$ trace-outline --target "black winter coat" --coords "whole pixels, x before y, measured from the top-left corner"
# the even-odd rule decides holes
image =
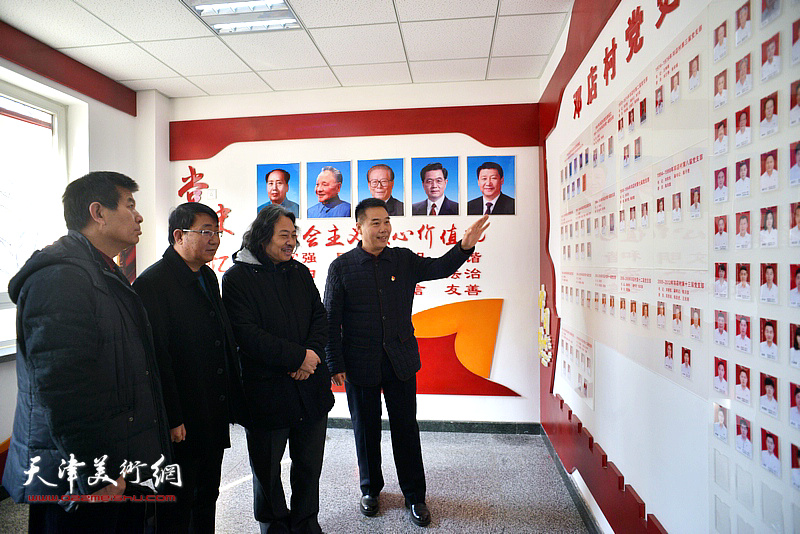
[[[334,403],[329,374],[324,362],[317,366],[316,371],[307,380],[295,380],[288,376],[302,365],[307,348],[313,350],[323,360],[327,334],[326,314],[314,281],[308,269],[302,263],[292,260],[276,265],[269,261],[262,262],[245,248],[234,254],[234,265],[223,275],[222,286],[223,301],[230,317],[235,337],[239,347],[243,386],[251,427],[272,428],[285,428],[304,419],[313,419],[321,417],[329,412]]]
[[[327,310],[329,330],[329,340],[326,350],[327,363],[331,374],[345,372],[347,381],[364,386],[375,386],[381,382],[381,360],[386,352],[398,378],[405,381],[413,376],[421,367],[418,347],[411,318],[414,293],[417,283],[451,276],[470,256],[474,248],[467,251],[461,249],[460,242],[439,258],[422,258],[409,249],[387,247],[376,257],[364,251],[360,241],[357,247],[335,259],[329,268],[325,294],[325,306]]]
[[[144,271],[133,284],[134,290],[139,294],[146,309],[152,326],[155,347],[162,385],[162,391],[170,428],[185,424],[187,432],[186,441],[198,440],[218,446],[230,446],[228,424],[235,421],[241,400],[240,376],[235,342],[228,317],[222,304],[216,274],[207,266],[203,265],[198,272],[193,272],[171,245],[163,254],[163,258]],[[202,276],[208,293],[201,286],[198,275]]]
[[[62,460],[69,460],[71,454],[86,465],[78,469],[74,493],[88,494],[100,489],[105,483],[89,486],[87,478],[95,474],[94,459],[108,455],[105,465],[108,476],[116,480],[123,460],[140,461],[149,465],[140,470],[143,481],[152,475],[149,466],[165,456],[164,466],[172,462],[167,421],[160,393],[161,389],[149,322],[139,298],[119,271],[108,268],[97,251],[81,233],[72,231],[52,245],[34,253],[9,284],[10,297],[17,305],[17,364],[18,396],[11,441],[2,483],[16,502],[26,501],[29,495],[68,493],[67,477],[58,478],[58,468]],[[23,472],[31,467],[31,458],[41,456],[37,464],[39,471],[25,487],[28,476]],[[39,477],[58,486],[51,487],[42,483]]]

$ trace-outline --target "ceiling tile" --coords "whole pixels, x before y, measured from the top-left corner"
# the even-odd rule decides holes
[[[520,57],[492,57],[489,66],[488,79],[507,79],[538,78],[547,62],[548,56],[524,56]]]
[[[136,41],[185,38],[207,36],[215,34],[178,0],[75,0],[131,40]]]
[[[401,62],[399,63],[387,63],[367,65],[354,65],[333,67],[333,70],[343,86],[366,86],[396,84],[407,84],[412,82],[409,72],[407,63]]]
[[[549,55],[561,33],[567,15],[559,12],[558,14],[526,15],[499,17],[495,33],[492,56]]]
[[[488,57],[494,23],[494,18],[466,19],[402,23],[402,30],[409,61],[473,58]]]
[[[283,70],[263,71],[257,73],[275,90],[297,90],[337,87],[341,86],[328,67],[315,67],[317,68],[294,69]]]
[[[325,66],[324,60],[305,30],[300,29],[296,30],[258,32],[249,34],[229,35],[221,38],[255,71],[295,68]]]
[[[297,16],[307,28],[360,25],[365,24],[374,24],[392,22],[396,24],[397,20],[392,0],[290,0],[291,6]]]
[[[127,79],[164,78],[175,76],[176,72],[159,61],[133,43],[59,49],[65,54],[115,80]]]
[[[172,98],[206,96],[205,92],[184,78],[182,77],[174,77],[170,78],[130,80],[122,81],[122,84],[136,91],[155,89],[166,96]]]
[[[571,12],[573,3],[573,0],[500,0],[500,6],[499,15],[529,14],[548,13]]]
[[[402,62],[406,60],[397,23],[389,24],[315,29],[310,32],[319,49],[330,65],[349,65],[379,63]]]
[[[240,59],[217,37],[144,42],[140,44],[143,48],[184,76],[195,76],[213,74],[220,74],[251,71],[251,69]]]
[[[245,73],[225,74],[200,76],[194,76],[187,78],[192,82],[211,95],[238,94],[269,92],[273,90],[258,75],[252,72]]]
[[[129,42],[126,38],[71,0],[1,0],[0,5],[0,20],[54,48],[85,46]],[[57,14],[55,21],[53,14]]]
[[[439,82],[485,80],[488,58],[477,58],[475,59],[440,60],[434,61],[411,62],[410,65],[414,83]]]
[[[496,16],[498,0],[442,0],[423,2],[416,0],[395,0],[399,18],[401,22],[426,20]]]

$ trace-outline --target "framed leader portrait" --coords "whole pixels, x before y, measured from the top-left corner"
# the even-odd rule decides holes
[[[790,102],[789,121],[789,125],[793,126],[800,123],[800,80],[797,80],[790,84]],[[800,41],[798,41],[798,48],[800,48]],[[797,25],[800,26],[800,21],[798,21]]]
[[[750,317],[748,316],[736,314],[737,331],[735,338],[735,348],[741,352],[750,353],[751,351],[750,322]]]
[[[738,148],[746,145],[750,143],[752,139],[751,133],[750,112],[750,106],[746,106],[736,113],[736,117],[735,146]]]
[[[762,263],[760,268],[761,272],[760,301],[767,303],[778,303],[777,264],[773,263]]]
[[[773,248],[778,246],[778,231],[776,226],[777,214],[777,206],[766,207],[761,208],[761,220],[759,236],[760,238],[760,246],[763,248]]]
[[[467,215],[515,215],[515,156],[475,156],[467,158],[467,193],[468,198],[467,209]]]
[[[796,186],[800,185],[800,141],[796,142],[790,144],[789,148],[790,158],[789,181],[790,186]]]
[[[764,82],[778,75],[781,70],[780,43],[780,33],[775,33],[772,37],[762,43],[761,48],[761,81]]]
[[[715,310],[715,326],[713,334],[713,339],[715,344],[723,346],[728,346],[728,330],[727,321],[728,315],[726,311],[720,310]]]
[[[320,218],[351,217],[351,164],[348,160],[339,162],[313,162],[307,163],[307,174],[308,206],[307,213],[308,218]]]
[[[776,90],[775,92],[762,98],[760,102],[760,123],[759,134],[761,138],[778,133],[778,95]]]
[[[721,405],[714,403],[714,418],[713,429],[715,437],[727,443],[728,432],[727,425],[727,410]]]
[[[751,54],[748,54],[741,58],[736,64],[735,95],[740,96],[752,90],[753,85],[752,83],[751,60]]]
[[[738,46],[751,36],[752,32],[751,18],[750,1],[748,0],[735,12],[735,44]]]
[[[781,0],[760,0],[761,8],[761,27],[765,26],[777,18],[781,11]]]
[[[689,61],[689,79],[688,84],[690,92],[694,90],[699,86],[700,82],[700,75],[699,54]]]
[[[800,307],[800,264],[790,264],[789,268],[790,274],[788,298],[789,304],[792,307]]]
[[[792,367],[800,368],[800,324],[789,324],[789,362]]]
[[[713,39],[713,61],[716,62],[723,58],[727,53],[727,20],[726,20],[714,30]]]
[[[393,159],[358,160],[358,201],[368,198],[378,198],[386,202],[387,209],[389,216],[404,216],[404,169],[402,157]]]
[[[779,406],[778,401],[778,379],[774,376],[763,373],[760,373],[760,399],[759,404],[761,412],[777,418]]]
[[[789,422],[792,427],[800,429],[800,385],[790,382],[789,387],[790,408],[789,411]]]
[[[737,364],[736,367],[736,382],[734,392],[734,396],[736,400],[745,404],[749,405],[751,398],[750,373],[750,368]]]
[[[686,347],[682,347],[681,356],[681,374],[684,378],[691,379],[691,350]]]
[[[779,456],[779,440],[777,436],[764,428],[761,428],[761,441],[762,445],[761,456],[761,465],[768,471],[779,478],[781,477],[781,466]]]
[[[736,266],[736,287],[735,285],[736,298],[740,300],[750,300],[751,291],[750,282],[750,263],[737,263]]]
[[[751,188],[750,169],[750,158],[736,162],[735,179],[735,197],[740,198],[745,197],[750,195]]]
[[[300,215],[299,208],[299,190],[300,186],[299,173],[300,163],[289,163],[285,164],[257,164],[257,199],[258,213],[268,204],[279,204],[294,214],[297,219]]]
[[[665,341],[664,365],[667,370],[672,370],[674,365],[674,350],[673,345],[670,341]]]
[[[742,454],[748,458],[752,458],[752,439],[750,430],[751,428],[751,422],[747,419],[738,415],[736,417],[736,432],[735,447],[736,451]]]
[[[760,356],[763,358],[774,361],[778,361],[777,334],[777,321],[772,319],[762,318],[760,320]]]
[[[412,215],[421,215],[434,216],[459,214],[458,195],[458,157],[412,158],[411,167]]]
[[[727,69],[726,69],[716,75],[714,79],[714,93],[713,102],[714,110],[726,104],[728,99],[727,80]]]

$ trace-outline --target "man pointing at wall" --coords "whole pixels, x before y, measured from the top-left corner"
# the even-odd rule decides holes
[[[418,347],[413,332],[411,313],[415,287],[421,281],[444,278],[454,273],[472,253],[476,244],[488,226],[488,216],[482,217],[466,230],[463,239],[440,258],[423,258],[409,249],[387,247],[392,225],[385,203],[381,199],[367,198],[356,207],[356,227],[362,238],[356,248],[337,258],[330,267],[326,284],[325,299],[329,325],[329,340],[326,350],[327,363],[334,383],[341,386],[344,382],[354,429],[362,495],[359,508],[364,515],[371,516],[378,512],[378,496],[384,484],[381,468],[380,444],[381,436],[381,407],[380,394],[383,389],[389,417],[393,450],[400,486],[414,523],[423,527],[430,523],[430,514],[425,503],[425,478],[416,413],[416,373],[421,367]]]

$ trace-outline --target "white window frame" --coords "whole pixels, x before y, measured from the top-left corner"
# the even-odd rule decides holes
[[[68,146],[67,124],[68,110],[67,106],[36,93],[4,81],[0,79],[0,95],[19,101],[25,104],[39,109],[53,115],[53,147],[57,154],[58,164],[57,169],[64,179],[64,188],[68,182],[69,157]],[[16,338],[10,339],[0,339],[0,362],[15,356],[16,350]],[[0,310],[15,308],[14,304],[10,299],[7,287],[1,287],[0,292]]]

